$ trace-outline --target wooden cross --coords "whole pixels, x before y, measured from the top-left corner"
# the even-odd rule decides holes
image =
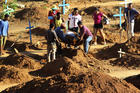
[[[10,8],[7,6],[7,8],[3,10],[4,14],[6,14],[10,15],[10,13],[14,12],[14,9]]]
[[[33,25],[32,27],[29,19],[29,27],[26,27],[26,29],[29,29],[30,38],[30,42],[32,45],[32,38],[31,33],[31,29],[35,27]]]
[[[5,0],[5,4],[7,4],[7,0]]]
[[[118,51],[120,58],[122,58],[122,54],[125,54],[125,51],[124,53],[120,47],[120,50]]]
[[[129,2],[126,0],[124,1],[126,2],[122,2],[119,4],[125,4],[125,8],[127,8],[127,4],[132,3],[132,0],[129,1]]]
[[[122,13],[122,7],[120,7],[120,14],[112,15],[115,17],[120,17],[120,29],[122,26],[122,22],[121,24],[123,14]]]
[[[65,0],[63,0],[63,4],[60,4],[59,7],[63,7],[63,14],[65,14],[65,7],[70,5],[68,4],[67,3],[66,5]]]

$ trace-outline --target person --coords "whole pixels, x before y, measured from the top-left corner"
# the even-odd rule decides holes
[[[73,13],[69,15],[68,20],[68,29],[77,33],[78,35],[78,22],[82,20],[82,18],[80,14],[78,12],[78,8],[74,8],[73,12],[71,12]]]
[[[95,11],[92,16],[94,21],[94,28],[93,26],[94,30],[94,37],[93,35],[94,39],[94,45],[97,45],[97,32],[99,31],[102,38],[103,38],[104,44],[105,45],[106,44],[105,35],[103,32],[103,28],[102,19],[104,17],[108,18],[106,15],[101,12],[100,12],[98,8],[95,8]]]
[[[0,48],[0,54],[1,56],[4,52],[4,48],[7,40],[9,27],[9,23],[8,20],[9,16],[10,15],[6,14],[3,20],[0,21],[0,40],[1,38],[0,43],[1,41],[0,45],[1,43]]]
[[[55,30],[55,26],[53,23],[50,28],[47,32],[46,36],[45,37],[47,41],[47,43],[48,55],[47,56],[48,62],[51,62],[55,60],[56,60],[56,55],[57,47],[57,43],[59,43],[59,41],[57,35],[57,33],[56,35],[54,28]],[[51,59],[51,54],[52,56],[52,61]]]
[[[134,36],[134,27],[135,19],[139,14],[140,16],[140,14],[137,10],[132,7],[132,3],[129,3],[127,8],[125,8],[124,13],[124,18],[127,24],[128,24],[126,29],[128,36],[128,40],[132,37]]]
[[[65,21],[63,20],[65,19],[61,18],[61,14],[62,13],[58,12],[55,19],[55,26],[56,28],[61,26],[61,24]]]
[[[65,43],[66,42],[65,35],[66,31],[66,27],[64,23],[62,23],[61,26],[56,28],[55,31],[58,37],[61,41]]]
[[[78,25],[80,29],[80,41],[82,41],[83,39],[84,43],[84,50],[86,54],[88,53],[89,45],[90,41],[92,41],[93,36],[91,32],[87,27],[83,25],[81,21],[80,22],[79,20]]]
[[[56,5],[53,5],[52,8],[53,9],[49,11],[48,18],[50,21],[50,27],[52,27],[51,24],[52,26],[55,22],[55,17],[56,15],[59,11]]]
[[[75,49],[79,48],[78,47],[78,46],[77,42],[79,41],[78,35],[75,33],[71,31],[67,31],[65,34],[65,39],[67,40],[67,44],[68,44],[67,48],[71,48],[71,44],[73,44]]]

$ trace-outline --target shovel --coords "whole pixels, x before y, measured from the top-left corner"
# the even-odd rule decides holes
[[[12,42],[14,43],[8,48],[7,49],[7,50],[11,50],[12,48],[15,44],[21,37],[21,35],[19,36],[18,37],[15,41],[16,42]]]

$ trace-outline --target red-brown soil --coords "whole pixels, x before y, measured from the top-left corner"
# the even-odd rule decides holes
[[[21,10],[15,14],[15,18],[22,20],[29,20],[30,19],[32,21],[36,21],[34,22],[41,20],[44,22],[47,22],[48,18],[47,19],[48,13],[49,10],[45,8],[41,7],[34,7],[32,8],[26,8],[22,10]]]
[[[1,93],[24,93],[32,93],[30,92],[37,93],[112,93],[139,93],[140,91],[136,88],[130,84],[129,85],[126,81],[117,79],[101,73],[80,73],[77,75],[68,76],[62,73],[63,74],[56,75],[46,80],[47,79],[36,79],[26,83],[26,84],[19,85],[15,87],[8,89],[7,89]]]
[[[19,54],[14,54],[9,56],[5,59],[4,59],[2,64],[7,65],[16,66],[14,67],[21,68],[34,69],[38,69],[42,67],[42,65],[38,62],[37,62],[34,60],[26,56]]]
[[[0,82],[3,82],[10,83],[8,82],[13,83],[17,83],[26,82],[33,79],[32,78],[27,72],[22,72],[20,69],[12,67],[13,66],[2,66],[4,65],[0,66]]]
[[[134,75],[136,76],[132,76],[124,79],[126,80],[126,81],[132,84],[136,87],[140,89],[140,75]]]

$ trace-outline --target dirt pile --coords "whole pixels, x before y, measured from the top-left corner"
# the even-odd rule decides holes
[[[131,67],[132,68],[140,67],[140,55],[139,57],[135,56],[137,57],[133,56],[123,56],[123,57],[110,62],[110,63],[114,65],[123,66],[129,68]]]
[[[33,34],[37,36],[45,36],[47,31],[47,29],[45,28],[39,27],[35,27],[37,28],[32,29],[31,33],[32,31],[32,35]],[[28,33],[29,33],[29,32],[28,31]]]
[[[20,11],[19,11],[15,14],[15,18],[17,18],[21,20],[26,20],[30,19],[32,21],[39,21],[40,20],[44,22],[47,22],[48,18],[47,18],[49,10],[49,9],[38,7],[35,7],[31,8],[26,8]]]
[[[140,34],[140,25],[139,27],[140,23],[140,16],[136,19],[135,23],[135,27],[133,28],[135,28],[135,32],[139,32]]]
[[[11,65],[18,68],[22,68],[33,69],[39,69],[43,66],[38,62],[37,62],[34,60],[26,56],[19,54],[13,54],[15,55],[11,55],[7,57],[7,58],[3,60],[3,64],[6,65]]]
[[[101,73],[82,73],[78,75],[68,76],[64,74],[55,75],[48,79],[35,79],[31,81],[26,83],[26,84],[19,85],[15,87],[13,87],[2,92],[1,93],[36,93],[139,93],[140,91],[132,85],[127,83],[126,81],[117,79]]]
[[[16,68],[9,66],[1,66],[0,69],[0,82],[6,82],[17,83],[24,82],[28,81],[32,79],[28,73],[26,72],[21,71],[17,68]]]
[[[140,89],[140,75],[135,75],[137,76],[132,76],[125,79],[127,82],[132,84],[139,89]]]
[[[139,55],[140,53],[140,37],[136,36],[132,38],[128,41],[124,43],[120,44],[116,44],[108,48],[103,49],[98,52],[95,56],[96,58],[103,59],[118,58],[119,56],[120,55],[116,52],[120,50],[121,47],[122,49],[122,51],[127,53]]]
[[[79,50],[78,51],[74,50],[68,50],[70,51],[66,50],[68,51],[66,52],[67,51],[63,52],[68,54],[62,54],[65,55],[53,62],[49,63],[39,70],[31,72],[32,75],[35,75],[43,77],[49,76],[57,74],[64,73],[68,75],[75,74],[83,72],[88,72],[90,70],[92,71],[93,70],[92,67],[89,66],[89,63],[93,63],[94,66],[94,60],[93,62],[89,62],[89,60],[85,57],[84,56],[83,52]]]

